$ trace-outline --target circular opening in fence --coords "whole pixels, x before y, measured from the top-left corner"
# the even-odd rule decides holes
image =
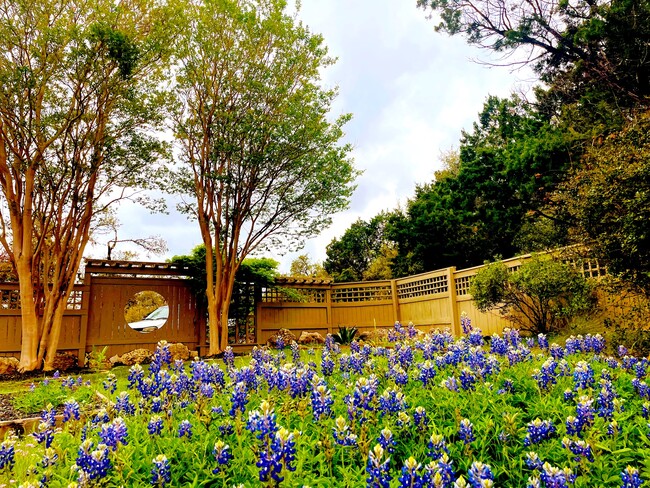
[[[169,314],[169,307],[165,298],[155,291],[148,290],[136,293],[127,303],[124,310],[124,317],[127,324],[130,328],[139,332],[146,333],[152,332],[157,330],[164,326],[167,321]]]

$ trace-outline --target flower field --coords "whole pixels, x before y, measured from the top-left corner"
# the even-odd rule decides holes
[[[171,362],[165,342],[160,344],[149,367],[133,366],[121,380],[109,373],[99,385],[81,386],[74,380],[58,378],[70,391],[61,420],[56,422],[54,410],[44,410],[38,430],[21,438],[10,436],[0,442],[0,486],[131,486],[492,487],[646,487],[650,478],[650,389],[646,383],[649,360],[630,357],[622,347],[614,358],[605,354],[605,341],[599,336],[571,337],[562,348],[543,337],[522,339],[515,329],[486,339],[465,320],[463,337],[455,339],[445,331],[423,335],[397,324],[383,346],[355,342],[341,348],[329,335],[324,348],[304,350],[295,345],[279,350],[255,349],[250,357],[235,358],[229,350],[221,361]],[[95,389],[100,403],[76,400],[75,393],[82,388]]]

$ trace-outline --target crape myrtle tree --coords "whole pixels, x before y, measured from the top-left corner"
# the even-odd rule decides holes
[[[56,353],[64,313],[87,242],[99,215],[119,199],[132,195],[127,188],[148,184],[152,179],[149,172],[163,147],[148,135],[159,119],[155,111],[161,100],[157,88],[173,36],[173,14],[161,1],[133,0],[118,3],[100,0],[91,4],[66,0],[12,0],[0,2],[0,242],[5,250],[19,280],[22,327],[20,370],[50,369]]]
[[[181,207],[198,221],[206,251],[206,291],[208,307],[210,355],[226,348],[228,337],[228,315],[235,275],[243,259],[251,253],[269,248],[292,249],[330,223],[333,214],[347,207],[357,173],[348,156],[351,147],[339,144],[348,115],[330,121],[328,115],[337,90],[322,88],[319,83],[319,71],[332,63],[320,38],[285,12],[286,2],[282,0],[214,0],[191,3],[185,13],[187,22],[180,44],[176,90],[177,103],[172,115],[182,168],[177,173],[179,190],[193,198]]]

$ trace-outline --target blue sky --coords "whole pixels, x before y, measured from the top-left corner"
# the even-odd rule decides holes
[[[524,90],[533,80],[528,70],[513,71],[505,67],[490,67],[474,60],[489,61],[488,52],[469,47],[461,37],[451,37],[434,31],[435,21],[427,18],[428,13],[416,8],[416,0],[303,0],[299,17],[314,32],[322,34],[332,56],[338,57],[337,63],[322,74],[325,86],[338,86],[340,94],[334,105],[333,115],[352,112],[353,118],[346,127],[346,142],[351,143],[356,167],[364,171],[357,181],[357,190],[352,198],[349,210],[336,215],[332,226],[307,243],[301,252],[273,256],[281,262],[280,271],[287,272],[292,259],[306,252],[314,262],[325,259],[325,248],[332,239],[339,236],[358,218],[368,220],[383,210],[392,210],[412,196],[416,185],[431,181],[435,170],[440,169],[440,153],[457,146],[463,129],[470,129],[488,95],[508,96],[512,91]],[[186,254],[201,241],[197,225],[170,208],[170,215],[152,215],[134,205],[126,205],[118,212],[122,225],[119,235],[121,239],[160,235],[166,239],[170,251],[164,256],[147,256],[141,253],[141,258],[158,260],[177,254]],[[89,254],[103,258],[104,246]],[[129,247],[125,245],[117,248],[123,250]]]

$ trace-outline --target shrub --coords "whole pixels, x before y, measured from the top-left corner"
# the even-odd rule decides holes
[[[470,291],[477,306],[482,311],[497,309],[524,330],[534,333],[542,333],[555,332],[562,328],[570,318],[585,314],[595,306],[596,302],[595,294],[590,284],[579,272],[569,265],[547,257],[534,256],[514,272],[510,272],[503,262],[491,263],[477,273],[472,282]]]

